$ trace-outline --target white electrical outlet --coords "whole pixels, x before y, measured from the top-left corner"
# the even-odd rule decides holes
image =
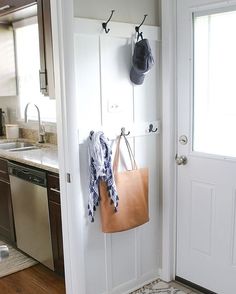
[[[120,101],[114,100],[109,100],[108,103],[108,112],[113,113],[118,113],[123,111],[123,107]]]

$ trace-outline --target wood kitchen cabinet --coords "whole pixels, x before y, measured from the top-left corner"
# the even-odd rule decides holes
[[[8,171],[8,165],[7,160],[3,159],[0,159],[0,238],[5,240],[11,243],[15,243],[15,234],[13,216],[12,204],[11,195],[10,185]]]
[[[39,73],[40,77],[40,90],[43,95],[48,96],[52,99],[56,98],[55,97],[54,79],[53,56],[52,36],[51,23],[51,13],[50,0],[37,0],[38,21],[39,33],[40,55],[40,69]]]
[[[0,34],[4,27],[9,30],[5,30],[2,38],[6,38],[6,34],[8,31],[8,40],[11,35],[11,52],[7,47],[5,42],[0,38],[2,46],[0,46],[0,63],[1,67],[0,82],[0,96],[4,96],[1,94],[1,90],[5,85],[7,77],[11,82],[11,89],[14,89],[5,96],[10,96],[16,95],[16,86],[14,90],[15,76],[15,66],[9,67],[9,60],[11,61],[10,65],[15,62],[14,54],[15,54],[13,43],[13,32],[11,28],[12,22],[31,17],[37,15],[39,35],[40,68],[39,71],[40,91],[44,96],[48,96],[52,99],[55,99],[54,73],[53,56],[52,34],[51,23],[51,11],[50,0],[0,0],[0,23],[4,23],[5,26],[0,27]],[[12,78],[9,73],[7,76],[3,70],[8,71],[10,67]]]
[[[59,176],[56,174],[47,174],[48,189],[49,211],[50,222],[51,230],[52,243],[54,263],[55,271],[59,274],[64,275],[64,267],[63,244],[62,233],[61,212],[60,197]]]

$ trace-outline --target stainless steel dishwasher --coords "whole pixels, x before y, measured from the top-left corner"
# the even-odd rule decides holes
[[[13,211],[17,244],[17,247],[52,270],[54,270],[52,247],[51,239],[50,226],[46,180],[46,172],[32,168],[30,168],[9,162],[9,170],[11,191],[12,197]]]

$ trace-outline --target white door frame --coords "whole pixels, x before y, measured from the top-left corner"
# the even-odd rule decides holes
[[[177,114],[176,87],[176,0],[161,0],[161,6],[162,50],[162,151],[162,213],[163,211],[162,220],[162,269],[161,278],[166,281],[170,281],[174,279],[175,275],[175,262],[176,228],[176,165],[174,159],[176,151],[176,118]]]
[[[67,119],[66,99],[72,99],[74,94],[73,85],[73,77],[67,76],[66,73],[73,68],[72,59],[65,57],[73,56],[73,0],[51,0],[52,12],[52,20],[53,42],[55,73],[55,83],[57,102],[57,118],[59,158],[62,216],[63,238],[65,267],[66,289],[66,294],[84,294],[86,286],[85,283],[85,266],[83,250],[83,237],[82,228],[78,227],[80,223],[75,228],[75,221],[72,217],[71,210],[73,206],[73,201],[70,197],[73,191],[73,185],[67,183],[67,175],[73,168],[70,156],[67,151],[67,145],[71,134],[68,134],[67,126],[68,118]],[[175,152],[176,148],[175,143],[176,134],[175,125],[175,99],[176,95],[175,86],[175,63],[176,47],[175,43],[176,13],[176,0],[161,0],[162,18],[162,95],[163,99],[162,106],[163,120],[162,133],[163,147],[162,182],[163,207],[162,240],[162,271],[161,275],[162,279],[169,281],[173,279],[175,274],[175,229],[176,201],[175,174],[176,168],[174,160]],[[75,237],[75,230],[77,234]]]
[[[67,112],[67,107],[73,107],[73,101],[75,93],[75,84],[73,72],[74,65],[73,63],[74,43],[73,34],[73,0],[51,0],[52,27],[53,43],[54,64],[55,84],[55,94],[57,98],[57,123],[58,145],[58,151],[60,175],[61,199],[63,239],[65,269],[66,291],[67,294],[85,294],[85,265],[83,247],[83,233],[81,225],[82,212],[79,197],[76,193],[76,187],[75,183],[79,181],[79,173],[76,164],[79,158],[71,158],[68,149],[68,145],[72,140],[76,138],[75,134],[75,130],[68,129],[68,123],[72,118],[68,117]],[[67,175],[73,173],[73,177],[71,183],[67,182]],[[78,214],[75,218],[75,209]]]

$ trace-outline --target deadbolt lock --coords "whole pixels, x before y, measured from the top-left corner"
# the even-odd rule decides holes
[[[188,143],[188,139],[186,135],[181,135],[179,138],[179,143],[183,145],[186,145]]]

